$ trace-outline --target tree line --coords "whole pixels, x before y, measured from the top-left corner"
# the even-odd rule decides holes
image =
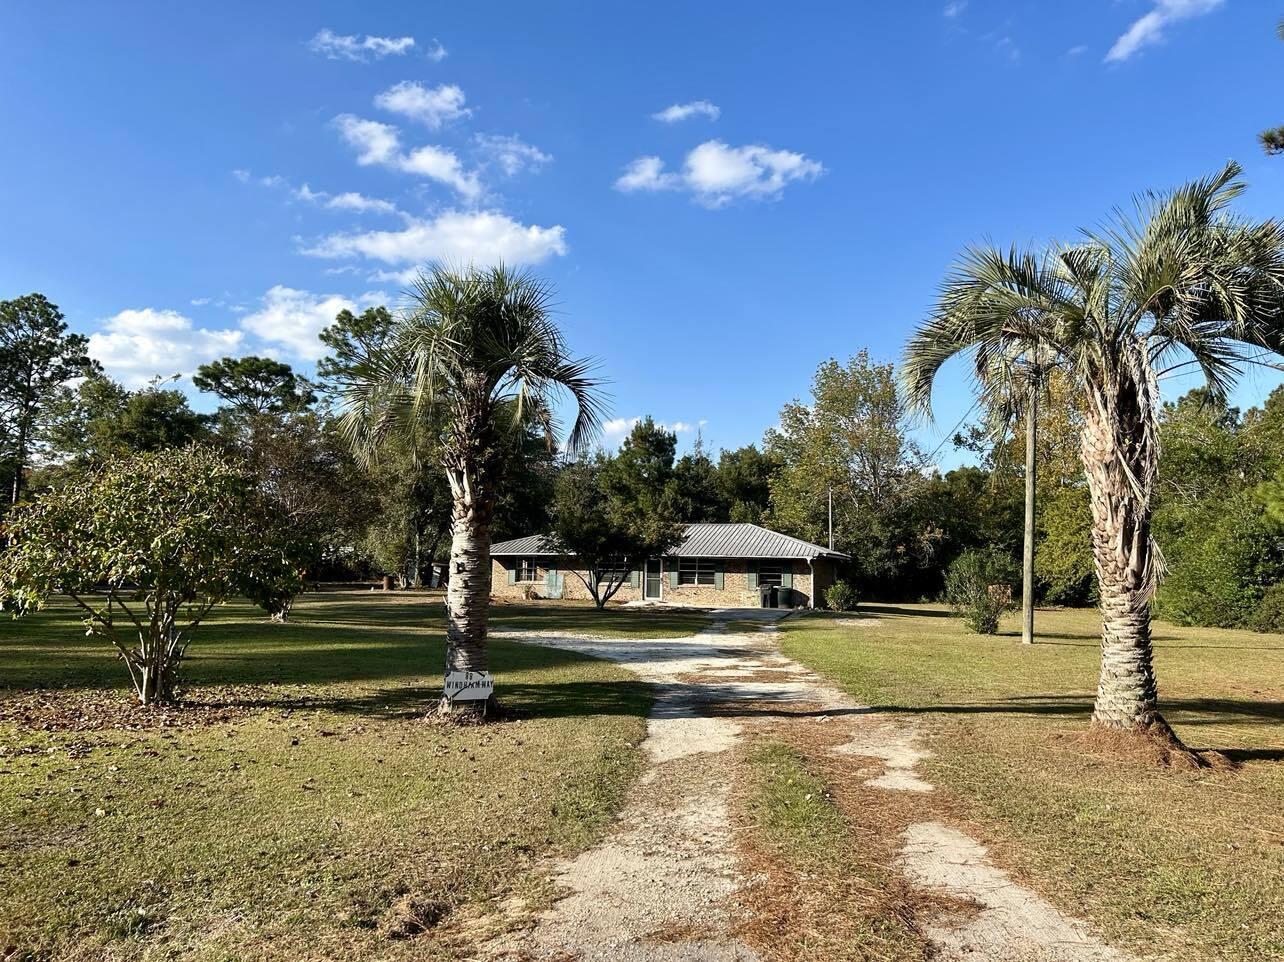
[[[713,453],[701,437],[681,456],[678,436],[648,416],[637,421],[619,449],[566,458],[528,425],[506,457],[491,530],[494,540],[554,532],[588,562],[594,596],[604,603],[620,588],[619,572],[674,545],[686,522],[750,522],[825,545],[832,525],[835,548],[853,557],[842,576],[864,597],[928,601],[941,595],[949,567],[966,551],[986,548],[1014,561],[1020,552],[1024,416],[1005,418],[998,404],[988,404],[946,444],[977,463],[941,472],[913,439],[914,422],[898,387],[896,366],[859,351],[845,361],[827,359],[816,370],[808,396],[787,402],[761,443]],[[196,444],[209,444],[243,464],[293,525],[315,544],[308,568],[312,579],[390,577],[403,586],[423,586],[447,557],[453,504],[433,431],[384,433],[374,457],[361,464],[337,423],[342,390],[359,363],[388,337],[397,321],[387,307],[340,313],[320,337],[327,351],[310,381],[280,361],[252,356],[222,359],[199,367],[192,386],[219,401],[213,414],[197,413],[183,392],[164,379],[130,390],[108,376],[87,356],[84,336],[69,333],[57,308],[39,294],[0,303],[1,389],[0,468],[7,495],[39,493],[130,455]],[[1155,501],[1155,521],[1169,569],[1155,602],[1160,614],[1185,624],[1280,630],[1284,616],[1284,537],[1284,389],[1277,389],[1261,406],[1242,413],[1198,388],[1162,408],[1158,429],[1166,458]],[[1088,494],[1078,457],[1082,414],[1064,376],[1051,376],[1039,415],[1036,587],[1040,603],[1079,606],[1097,603]]]
[[[616,454],[592,450],[603,398],[590,362],[574,356],[549,314],[551,292],[536,276],[503,268],[433,269],[420,275],[402,312],[343,313],[321,336],[328,350],[311,384],[269,358],[230,358],[201,368],[192,382],[223,402],[213,415],[196,415],[172,386],[126,390],[99,371],[49,302],[37,294],[0,306],[0,426],[15,503],[32,488],[52,488],[8,522],[0,565],[0,603],[28,611],[55,591],[119,585],[89,617],[90,629],[110,630],[114,604],[145,598],[151,619],[128,618],[160,641],[128,649],[169,652],[176,661],[187,643],[173,615],[177,607],[198,624],[208,592],[182,580],[140,575],[205,540],[233,551],[232,560],[209,565],[210,592],[245,591],[282,617],[298,584],[325,564],[371,564],[418,584],[425,558],[447,557],[447,671],[486,672],[491,539],[546,530],[598,560],[589,577],[599,602],[635,558],[663,551],[692,521],[755,520],[817,543],[828,539],[853,557],[848,574],[857,586],[884,597],[933,596],[944,586],[1006,606],[1009,597],[994,580],[1020,539],[1025,462],[1011,449],[1041,397],[1043,453],[1033,452],[1043,503],[1038,570],[1045,599],[1096,602],[1103,612],[1102,670],[1094,720],[1108,727],[1136,730],[1181,747],[1159,714],[1150,639],[1151,608],[1197,623],[1277,626],[1284,484],[1279,458],[1280,392],[1244,416],[1227,406],[1227,393],[1242,369],[1284,349],[1284,226],[1238,217],[1228,207],[1244,188],[1236,164],[1164,194],[1146,194],[1105,228],[1035,250],[966,250],[932,313],[911,338],[899,371],[863,352],[819,366],[808,398],[788,402],[761,444],[710,457],[703,445],[677,459],[675,435],[643,419]],[[959,354],[970,358],[984,417],[954,440],[978,453],[980,464],[940,474],[912,438],[911,420],[928,413],[940,367]],[[193,482],[205,449],[220,457],[206,466],[209,503],[243,513],[259,543],[272,549],[236,556],[219,512],[205,512]],[[1164,406],[1159,383],[1185,369],[1202,377],[1204,389]],[[201,518],[209,537],[165,539],[190,513]],[[569,398],[573,421],[560,448],[555,399]],[[977,630],[992,630],[998,615],[977,611]],[[97,537],[108,548],[84,555],[79,542]],[[126,482],[139,472],[165,481],[140,487]],[[193,451],[185,462],[146,452]],[[239,564],[250,576],[219,577]]]

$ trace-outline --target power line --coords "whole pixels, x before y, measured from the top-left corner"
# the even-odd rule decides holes
[[[980,403],[980,399],[978,397],[954,426],[943,438],[934,450],[928,456],[927,461],[934,462],[937,455],[946,442],[951,440],[966,421],[976,409]]]

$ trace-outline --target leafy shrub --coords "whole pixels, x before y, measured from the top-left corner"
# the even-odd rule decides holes
[[[974,632],[985,634],[997,634],[1001,614],[1013,608],[1013,586],[1017,579],[1015,563],[1009,555],[996,549],[970,549],[965,551],[950,565],[945,577],[945,598],[955,610],[963,616],[966,626]]]
[[[852,611],[856,609],[859,599],[857,590],[850,584],[838,579],[825,590],[824,599],[827,607],[832,610],[843,612]]]
[[[1267,588],[1250,621],[1250,625],[1254,630],[1266,632],[1284,632],[1284,581]]]
[[[210,447],[191,446],[122,458],[12,511],[6,525],[7,544],[0,553],[0,607],[19,615],[42,608],[55,593],[69,595],[83,611],[87,633],[113,646],[130,673],[138,698],[144,705],[174,701],[177,671],[195,631],[213,607],[238,594],[280,608],[302,589],[302,559],[315,553],[284,529],[277,510],[260,495],[249,476]]]
[[[1158,593],[1156,613],[1179,624],[1219,627],[1238,627],[1255,623],[1264,592],[1284,575],[1284,559],[1278,535],[1273,531],[1261,507],[1248,494],[1240,493],[1214,498],[1193,508],[1170,507],[1157,516],[1158,535],[1167,557],[1169,571]]]

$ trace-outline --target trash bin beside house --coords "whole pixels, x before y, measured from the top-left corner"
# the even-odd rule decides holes
[[[764,586],[760,586],[760,602],[762,608],[773,608],[777,607],[778,601],[778,589],[773,586]]]
[[[783,608],[793,608],[793,588],[783,586],[777,589],[772,589],[776,596],[774,607]]]

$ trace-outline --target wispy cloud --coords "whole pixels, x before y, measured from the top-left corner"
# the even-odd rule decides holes
[[[1089,50],[1088,45],[1076,45],[1069,48],[1066,52],[1066,56],[1072,58],[1081,56]]]
[[[367,35],[340,35],[327,28],[322,28],[309,42],[309,49],[329,59],[359,62],[408,53],[415,44],[414,38],[409,36],[396,38]],[[441,52],[444,58],[444,47]]]
[[[733,147],[715,139],[699,145],[689,152],[679,173],[667,171],[661,158],[654,156],[639,157],[626,166],[624,173],[615,181],[615,188],[623,192],[650,192],[668,190],[683,190],[689,192],[700,202],[711,207],[722,206],[737,198],[777,198],[789,183],[814,179],[824,172],[822,164],[800,153],[756,145]]]
[[[278,175],[254,176],[250,170],[242,168],[232,170],[233,177],[242,184],[254,183],[263,187],[282,187],[286,182],[284,178]]]
[[[525,170],[536,170],[553,160],[552,156],[525,142],[515,135],[510,136],[487,134],[477,134],[474,138],[474,143],[483,163],[496,165],[508,176],[513,176]]]
[[[949,19],[955,19],[962,15],[967,8],[968,4],[967,0],[955,0],[946,4],[943,11],[943,16]]]
[[[329,209],[363,213],[373,213],[394,214],[399,212],[397,207],[389,201],[370,197],[351,191],[334,194],[323,191],[314,191],[306,183],[292,192],[297,199]]]
[[[357,151],[357,163],[364,166],[377,165],[429,178],[450,186],[466,199],[474,200],[480,196],[482,188],[476,172],[466,170],[455,153],[444,147],[428,145],[403,152],[398,127],[344,113],[336,118],[334,122],[344,140]]]
[[[438,63],[445,59],[449,55],[447,50],[438,39],[433,38],[431,46],[426,49],[425,56],[433,62]]]
[[[711,120],[717,120],[720,115],[720,108],[705,99],[682,104],[675,104],[653,114],[652,119],[667,123],[676,123],[697,116],[704,116]]]
[[[1165,29],[1175,22],[1208,14],[1223,5],[1224,0],[1156,0],[1154,7],[1131,25],[1115,42],[1106,55],[1105,62],[1123,62],[1145,47],[1162,41]]]
[[[403,81],[378,94],[374,100],[375,107],[400,115],[422,124],[432,130],[437,130],[447,123],[471,115],[471,110],[465,106],[465,93],[458,85],[442,84],[431,88],[414,81]]]

